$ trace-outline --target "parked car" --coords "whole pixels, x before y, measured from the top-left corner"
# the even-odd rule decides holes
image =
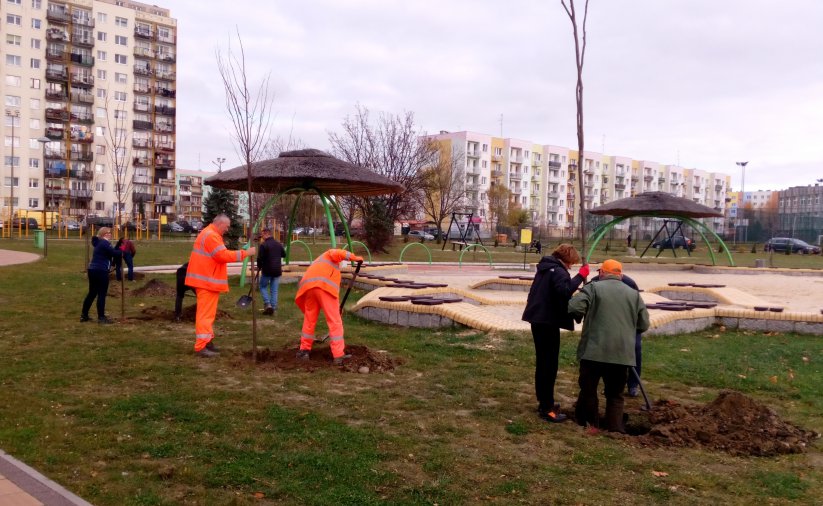
[[[67,220],[55,220],[52,224],[52,229],[54,230],[61,229],[65,230],[65,229],[73,231],[80,229],[80,224],[76,220],[71,219]]]
[[[785,252],[791,248],[791,253],[814,254],[821,254],[821,247],[811,245],[799,239],[789,238],[782,238],[781,237],[769,239],[764,246],[764,251]]]
[[[135,231],[138,229],[138,225],[136,223],[132,222],[128,222],[124,225],[124,229],[128,230],[129,231]],[[145,223],[141,223],[139,227],[140,231],[146,231],[146,225]]]
[[[171,232],[185,232],[185,228],[184,225],[178,222],[172,222],[168,224],[168,230]]]
[[[420,230],[413,230],[408,233],[409,238],[427,240],[434,240],[434,236],[430,234]]]
[[[17,230],[18,228],[32,230],[38,230],[39,226],[37,220],[34,218],[22,218],[16,217],[12,219],[11,224],[12,229]]]
[[[660,249],[682,248],[686,250],[687,246],[689,251],[694,251],[696,244],[692,239],[681,236],[675,236],[672,238],[668,238],[654,242],[652,245],[653,248]]]

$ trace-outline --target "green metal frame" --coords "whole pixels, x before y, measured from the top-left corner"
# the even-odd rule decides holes
[[[681,220],[691,225],[699,234],[707,245],[712,262],[712,266],[717,264],[712,246],[703,230],[712,235],[718,241],[726,255],[730,266],[735,266],[734,261],[730,252],[724,241],[713,231],[704,224],[692,218],[684,216],[665,216]],[[615,226],[625,220],[636,217],[661,217],[660,215],[646,214],[637,214],[637,215],[618,217],[600,226],[593,231],[591,236],[593,239],[585,258],[585,262],[588,263],[597,245],[606,233]]]
[[[418,242],[413,242],[406,245],[401,251],[399,258],[399,262],[403,263],[402,262],[403,255],[405,251],[409,248],[413,246],[423,246],[426,251],[428,255],[429,261],[429,265],[433,264],[432,263],[432,257],[430,249],[422,243]]]
[[[371,263],[372,261],[372,257],[370,251],[366,245],[363,242],[354,240],[356,241],[350,241],[352,248],[351,247],[350,249],[348,244],[344,245],[341,249],[353,251],[353,245],[358,244],[362,246],[366,251],[368,256],[368,262]]]
[[[304,242],[299,240],[291,241],[294,226],[296,211],[301,198],[308,192],[314,192],[319,196],[327,219],[332,248],[337,248],[337,243],[333,223],[332,210],[336,213],[344,227],[346,241],[348,248],[352,251],[352,242],[349,229],[340,207],[331,197],[312,185],[306,185],[287,188],[274,195],[264,204],[248,237],[255,237],[264,221],[266,215],[270,209],[282,196],[292,193],[297,193],[297,197],[290,213],[285,243],[286,255],[285,264],[290,264],[291,242],[301,242],[309,251],[309,257],[312,258],[310,249]],[[249,259],[245,258],[242,264],[240,283],[241,287],[245,286]],[[246,249],[252,244],[249,240]],[[369,262],[371,262],[371,256],[369,252]]]
[[[487,253],[489,261],[489,266],[492,267],[493,265],[492,255],[486,247],[480,244],[470,244],[465,247],[461,252],[459,259],[459,268],[462,268],[462,261],[463,255],[467,252],[472,248],[481,248]]]
[[[308,254],[309,258],[309,262],[313,262],[313,256],[310,247],[303,241],[298,239],[298,240],[291,241],[291,245],[297,244],[301,244],[306,250]]]

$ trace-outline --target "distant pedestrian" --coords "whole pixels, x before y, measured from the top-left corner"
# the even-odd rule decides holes
[[[109,275],[112,259],[122,257],[122,251],[114,248],[109,241],[112,235],[110,227],[102,227],[91,241],[94,248],[92,256],[87,272],[89,283],[89,289],[82,306],[80,321],[85,322],[90,321],[89,311],[93,302],[97,298],[97,309],[98,323],[103,324],[115,323],[105,315],[106,298],[109,284]]]
[[[632,236],[630,232],[627,236],[627,248],[631,248],[632,246]]]
[[[264,305],[263,313],[267,315],[272,315],[278,306],[278,297],[279,285],[282,273],[282,268],[281,259],[286,257],[285,250],[281,243],[274,239],[270,229],[264,228],[261,233],[261,237],[262,241],[259,248],[257,259],[257,265],[261,272],[259,286]]]
[[[569,272],[571,266],[580,262],[581,258],[576,249],[570,244],[561,244],[548,256],[544,256],[537,265],[537,271],[530,289],[522,319],[530,323],[536,354],[534,379],[536,396],[538,401],[538,416],[549,422],[563,422],[567,417],[560,412],[560,405],[555,403],[554,390],[558,370],[560,339],[560,329],[574,330],[573,318],[568,313],[568,302],[574,292],[586,279],[589,273],[589,266],[585,263],[573,278]]]
[[[115,248],[122,251],[122,257],[118,258],[115,258],[115,268],[116,278],[119,282],[122,278],[122,266],[124,260],[128,269],[127,279],[130,281],[134,281],[134,268],[133,259],[136,254],[136,249],[133,242],[125,237],[121,237],[115,245]]]
[[[578,384],[580,389],[575,410],[575,416],[578,424],[599,427],[598,386],[602,377],[606,398],[605,423],[608,431],[625,432],[623,421],[624,400],[623,396],[629,368],[636,365],[634,348],[636,334],[644,332],[649,326],[649,315],[640,293],[622,282],[622,264],[610,258],[602,264],[599,271],[600,282],[587,284],[568,303],[568,313],[577,320],[584,318],[581,336],[577,351],[579,362]]]

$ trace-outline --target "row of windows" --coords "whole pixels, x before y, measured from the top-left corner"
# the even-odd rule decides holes
[[[6,44],[13,46],[22,46],[22,37],[18,35],[10,34],[6,34]],[[32,49],[40,49],[41,45],[40,39],[36,38],[30,38],[30,45]]]
[[[6,23],[9,25],[18,26],[22,27],[22,17],[18,15],[12,14],[6,14]],[[31,27],[38,30],[42,28],[42,20],[37,18],[31,18]]]

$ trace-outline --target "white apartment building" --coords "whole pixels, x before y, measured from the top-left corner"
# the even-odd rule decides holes
[[[578,186],[577,162],[578,154],[575,149],[510,138],[500,138],[474,132],[443,132],[430,138],[449,145],[452,152],[465,164],[466,182],[465,210],[470,210],[484,218],[488,212],[487,193],[492,184],[504,184],[511,192],[510,204],[530,211],[535,225],[545,229],[553,236],[570,234],[579,221],[579,199],[583,198],[586,209],[591,209],[609,202],[646,192],[659,191],[695,201],[724,212],[730,180],[729,175],[649,161],[588,151],[584,152],[582,188]],[[654,233],[657,227],[656,220],[642,218],[631,225],[639,228],[638,232]],[[715,232],[724,233],[724,219],[709,220]],[[631,224],[627,222],[618,226],[617,230],[627,233]]]
[[[170,17],[169,10],[144,3],[121,0],[4,0],[0,6],[3,33],[2,88],[5,104],[4,115],[3,216],[14,210],[34,212],[46,209],[67,216],[113,216],[117,210],[117,186],[125,197],[122,211],[151,218],[174,212],[175,201],[176,35],[176,20]]]

